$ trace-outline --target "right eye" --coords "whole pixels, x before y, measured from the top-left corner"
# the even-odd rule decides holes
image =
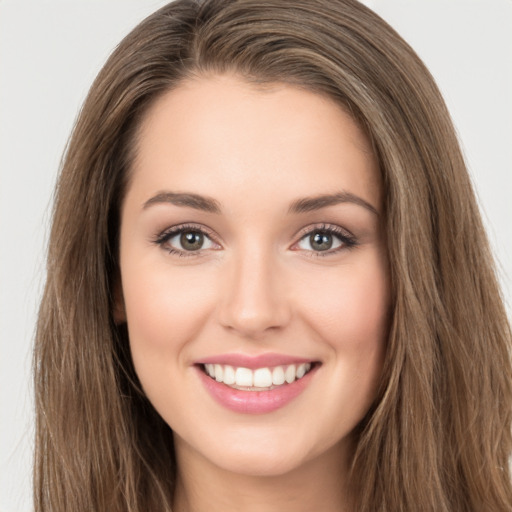
[[[199,253],[205,250],[218,249],[219,245],[215,243],[207,233],[201,229],[182,226],[177,226],[166,231],[159,236],[155,242],[170,253],[182,256],[191,256],[195,253]]]

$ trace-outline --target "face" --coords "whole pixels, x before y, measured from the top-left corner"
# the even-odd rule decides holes
[[[317,94],[279,83],[259,88],[233,76],[211,77],[187,81],[157,100],[141,125],[133,171],[121,213],[120,264],[123,302],[118,320],[127,320],[133,363],[147,397],[174,432],[178,462],[194,460],[224,470],[253,475],[276,475],[306,467],[315,460],[347,458],[352,431],[371,406],[378,385],[386,342],[389,290],[386,249],[382,234],[381,191],[378,168],[366,137],[339,105]]]

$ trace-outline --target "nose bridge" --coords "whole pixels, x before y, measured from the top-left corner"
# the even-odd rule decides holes
[[[282,327],[287,323],[290,313],[282,276],[279,271],[277,258],[271,248],[252,243],[242,248],[233,255],[226,281],[223,287],[223,299],[221,303],[221,323],[245,336],[256,337],[271,329]]]

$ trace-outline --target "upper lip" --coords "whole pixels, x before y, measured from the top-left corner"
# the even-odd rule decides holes
[[[275,353],[267,353],[254,356],[244,354],[228,353],[229,354],[224,354],[207,357],[196,361],[196,364],[213,364],[230,365],[236,367],[242,367],[250,369],[255,369],[265,367],[271,367],[314,362],[314,360],[290,355]]]

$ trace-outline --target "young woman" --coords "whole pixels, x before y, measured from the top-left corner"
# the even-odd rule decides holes
[[[40,313],[36,349],[37,422],[35,492],[37,510],[141,510],[504,511],[512,508],[509,466],[511,414],[510,332],[476,204],[449,115],[428,71],[407,44],[375,14],[353,0],[261,1],[177,0],[149,17],[121,42],[94,83],[73,133],[58,185],[48,260],[48,279]]]

